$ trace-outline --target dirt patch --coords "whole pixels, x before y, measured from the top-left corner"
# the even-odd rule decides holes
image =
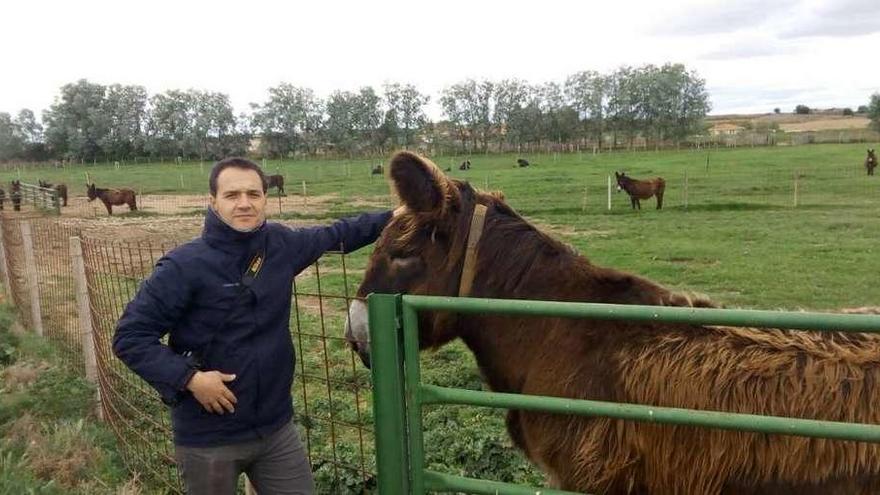
[[[19,362],[0,371],[0,380],[3,384],[3,388],[9,391],[17,391],[29,387],[35,383],[39,377],[49,366],[45,363]]]
[[[844,117],[831,117],[811,120],[806,122],[786,123],[781,123],[780,128],[787,132],[796,132],[815,131],[834,130],[867,129],[870,122],[868,118],[857,116],[852,116]]]

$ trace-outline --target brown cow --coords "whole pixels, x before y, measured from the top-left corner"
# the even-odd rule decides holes
[[[87,184],[87,193],[88,201],[90,202],[99,197],[107,209],[109,215],[112,215],[112,205],[117,205],[128,204],[130,211],[137,211],[136,198],[136,194],[133,190],[125,188],[121,189],[108,189],[98,188],[93,184]]]
[[[631,203],[633,209],[640,208],[640,200],[656,196],[658,210],[662,208],[662,202],[665,189],[665,180],[660,177],[648,180],[639,180],[626,176],[625,172],[621,173],[615,172],[618,186],[618,192],[622,191],[626,191],[630,197]]]
[[[880,424],[880,336],[855,333],[821,333],[673,324],[422,312],[418,320],[421,348],[436,348],[458,337],[470,348],[489,386],[496,391],[732,412]],[[506,423],[513,442],[548,475],[552,485],[568,490],[606,494],[880,494],[880,445],[718,430],[511,410]],[[474,205],[486,205],[485,225],[477,247],[472,289],[465,294],[475,297],[677,306],[713,306],[709,301],[676,293],[644,278],[596,265],[523,219],[497,195],[474,190],[468,183],[446,177],[433,163],[410,152],[400,152],[391,159],[390,175],[406,210],[389,222],[376,244],[357,295],[362,298],[373,292],[457,296]],[[368,364],[367,326],[363,301],[352,302],[345,336]]]

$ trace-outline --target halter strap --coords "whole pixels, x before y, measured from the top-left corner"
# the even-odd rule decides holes
[[[471,221],[471,225],[468,237],[464,263],[458,293],[459,297],[464,297],[468,296],[471,290],[475,271],[478,244],[482,234],[487,208],[484,204],[476,204]]]

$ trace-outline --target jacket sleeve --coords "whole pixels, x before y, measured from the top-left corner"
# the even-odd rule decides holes
[[[195,371],[185,358],[160,341],[175,325],[183,315],[191,298],[191,292],[179,264],[167,257],[163,257],[158,261],[152,274],[141,286],[134,298],[126,307],[116,327],[113,342],[113,353],[132,370],[156,389],[167,404],[175,404],[178,394]]]
[[[392,216],[392,210],[379,213],[367,213],[351,218],[342,219],[328,225],[297,229],[284,229],[287,247],[294,252],[300,265],[307,266],[313,263],[327,251],[340,249],[345,253],[349,253],[376,241],[380,233]]]

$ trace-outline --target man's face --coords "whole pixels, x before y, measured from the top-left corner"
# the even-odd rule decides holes
[[[266,198],[259,175],[255,171],[233,167],[228,167],[221,172],[217,178],[217,195],[211,197],[211,205],[224,221],[236,229],[245,231],[253,229],[262,224],[265,219]]]

